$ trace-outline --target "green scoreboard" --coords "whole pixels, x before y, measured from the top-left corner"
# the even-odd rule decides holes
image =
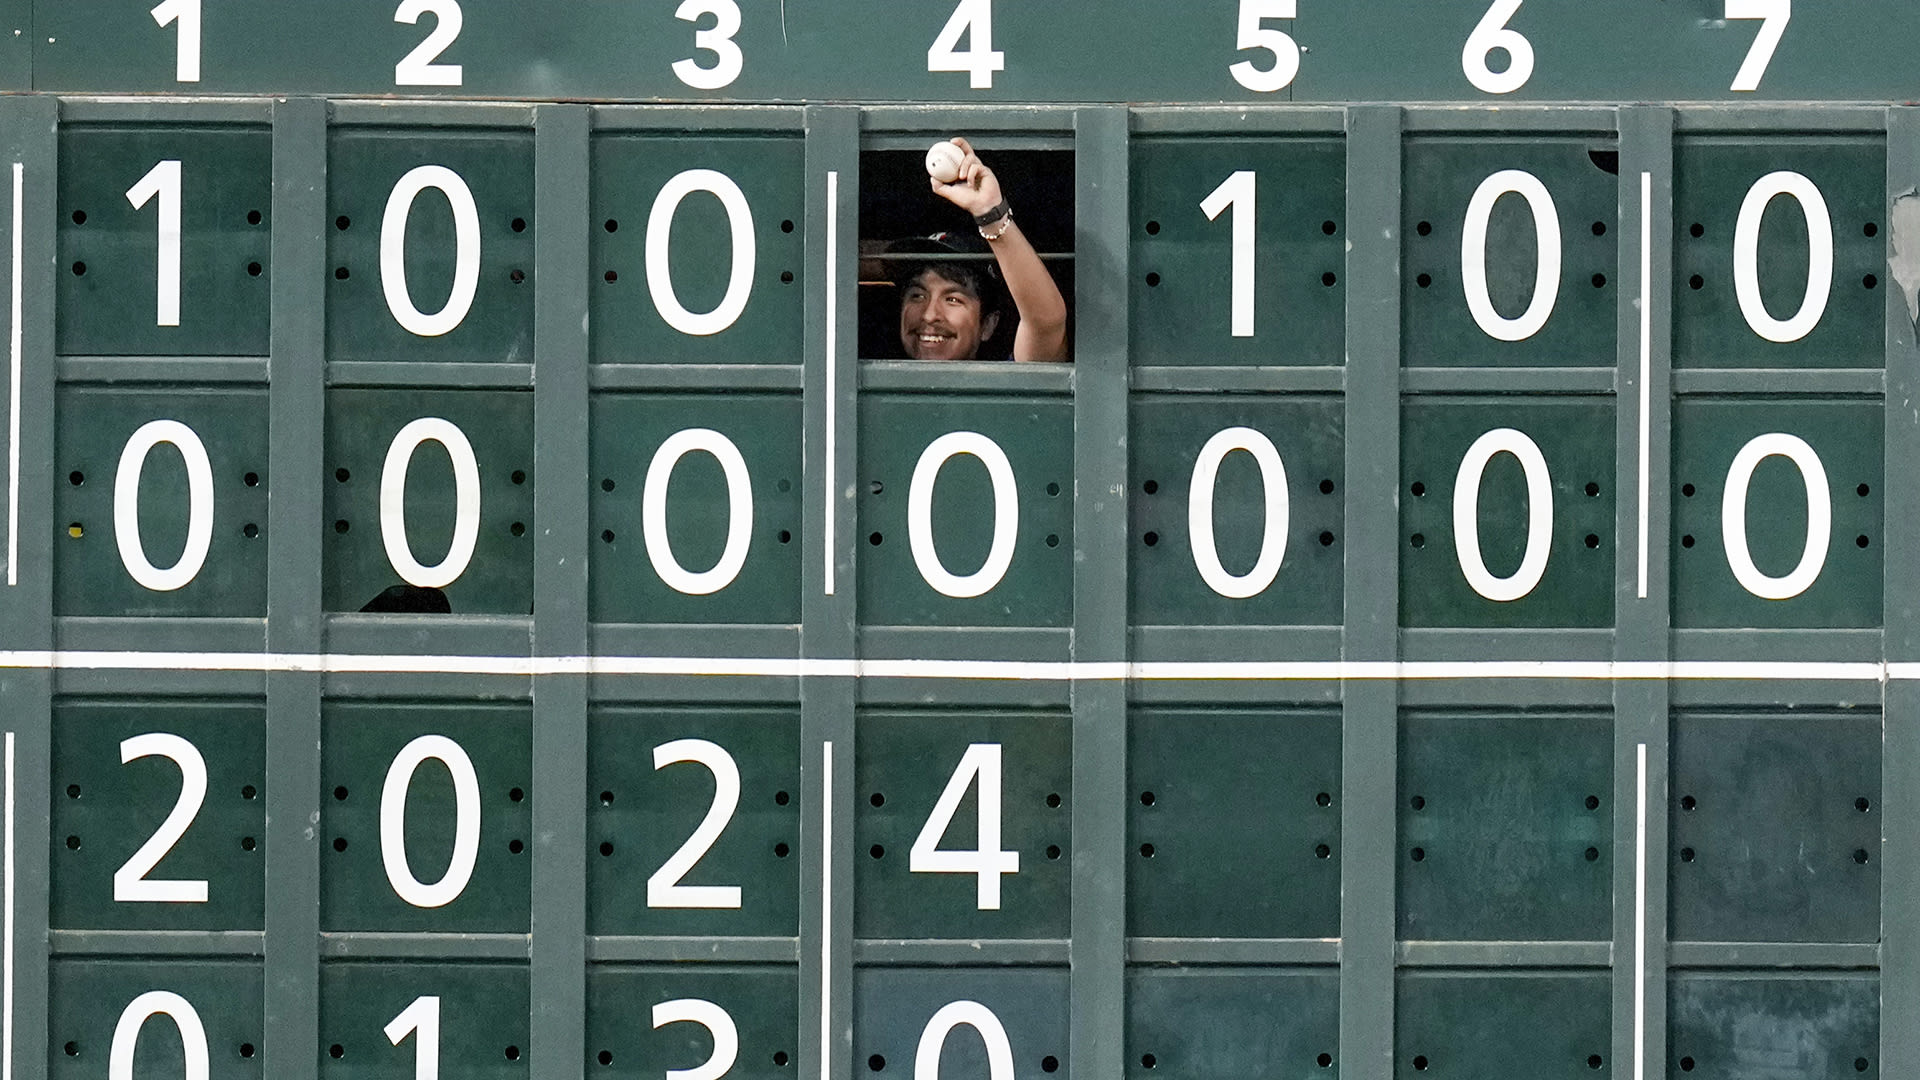
[[[1039,1080],[1783,1080],[1920,1076],[1920,116],[1920,8],[1906,0],[332,0],[0,0],[0,304],[6,311],[0,793],[0,1080]],[[981,150],[1071,307],[1071,365],[902,361],[888,241],[968,226],[924,186],[926,147],[959,134]]]

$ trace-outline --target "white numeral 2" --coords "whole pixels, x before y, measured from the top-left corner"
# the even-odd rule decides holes
[[[970,89],[991,89],[994,73],[1005,69],[1004,53],[992,48],[992,0],[959,0],[956,8],[927,53],[927,72],[967,72],[970,76]],[[962,34],[969,36],[969,49],[965,52],[958,51]]]
[[[1235,337],[1250,337],[1254,335],[1256,266],[1255,255],[1257,174],[1249,169],[1233,172],[1199,205],[1209,220],[1216,220],[1223,211],[1232,209],[1230,262],[1231,266],[1231,334]]]
[[[994,910],[1000,909],[1001,875],[1019,872],[1019,852],[1001,850],[1002,824],[1002,746],[998,744],[973,744],[968,747],[911,848],[909,856],[909,872],[968,874],[977,875],[977,909]],[[937,846],[949,828],[963,798],[977,775],[979,781],[977,851],[942,850]]]
[[[706,815],[687,841],[647,880],[647,906],[653,908],[737,909],[741,907],[740,886],[686,886],[679,882],[711,848],[723,832],[738,805],[741,789],[739,770],[732,756],[717,744],[702,739],[682,739],[656,746],[653,752],[655,770],[680,762],[694,762],[705,766],[715,778],[715,796]]]
[[[432,14],[436,20],[435,29],[410,52],[395,65],[395,82],[396,86],[461,86],[463,79],[463,65],[432,62],[457,39],[463,24],[463,15],[457,0],[402,0],[394,16],[395,23],[416,24],[423,14]]]
[[[164,756],[181,768],[181,791],[174,807],[153,835],[113,874],[114,900],[120,902],[207,903],[208,881],[204,880],[146,880],[146,875],[167,855],[188,829],[203,803],[208,786],[208,774],[204,758],[193,744],[176,734],[154,732],[129,738],[119,743],[122,765],[149,756]]]
[[[181,220],[181,162],[177,160],[162,160],[124,194],[134,209],[141,209],[157,195],[156,319],[159,326],[178,326],[180,322],[182,225]]]
[[[1791,17],[1791,0],[1726,0],[1726,19],[1731,20],[1762,19],[1762,24],[1730,87],[1734,91],[1757,91],[1774,52],[1786,29]]]
[[[202,0],[165,0],[150,11],[157,25],[165,27],[178,21],[176,44],[176,82],[199,82],[201,77],[201,22]]]

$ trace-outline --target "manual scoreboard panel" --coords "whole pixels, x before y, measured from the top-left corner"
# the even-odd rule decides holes
[[[1843,16],[1760,0],[1629,5],[1223,2],[1198,5],[701,1],[529,12],[456,0],[340,5],[11,1],[0,62],[1,252],[10,293],[0,685],[5,794],[0,1059],[7,1078],[1045,1078],[1900,1077],[1920,1067],[1920,587],[1919,114],[1897,104],[1920,24],[1901,4],[1859,0]],[[922,364],[890,358],[898,302],[878,243],[966,224],[920,186],[926,145],[957,133],[981,149],[1073,309],[1071,365]]]

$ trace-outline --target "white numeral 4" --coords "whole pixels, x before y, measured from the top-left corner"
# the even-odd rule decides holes
[[[395,65],[395,82],[396,86],[461,86],[463,79],[463,65],[433,62],[458,38],[463,24],[463,14],[457,0],[402,0],[394,16],[394,22],[414,25],[422,15],[430,14],[437,20],[434,30]]]
[[[732,84],[743,71],[744,55],[733,37],[741,29],[742,15],[736,0],[684,0],[675,11],[675,18],[694,23],[703,15],[713,15],[716,21],[714,27],[694,32],[694,47],[712,52],[716,57],[712,67],[703,67],[691,58],[676,61],[672,66],[675,75],[685,84],[696,89],[717,90]]]
[[[1001,850],[1002,822],[1002,748],[1000,744],[970,744],[910,849],[909,872],[967,874],[977,875],[977,909],[996,910],[1000,909],[1001,875],[1019,872],[1019,852]],[[977,851],[944,850],[937,847],[949,828],[963,797],[977,775],[979,781]]]
[[[166,0],[150,10],[157,25],[164,27],[177,22],[176,61],[176,82],[199,82],[201,77],[201,22],[202,0]]]
[[[1250,169],[1233,172],[1199,205],[1209,220],[1216,220],[1223,211],[1234,210],[1231,228],[1231,334],[1235,337],[1251,337],[1254,333],[1255,302],[1256,173]]]
[[[1265,49],[1274,55],[1272,66],[1263,70],[1245,59],[1230,66],[1229,71],[1241,86],[1257,92],[1272,92],[1286,88],[1297,75],[1300,64],[1300,51],[1295,41],[1283,31],[1262,26],[1265,19],[1294,19],[1297,14],[1297,0],[1240,0],[1236,48],[1240,50]]]
[[[992,44],[992,0],[960,0],[953,13],[928,51],[927,68],[929,72],[966,72],[970,74],[970,89],[990,89],[993,84],[993,74],[1005,68],[1004,53],[994,50]],[[959,51],[960,37],[969,36],[969,49],[964,52]]]
[[[164,756],[181,768],[181,792],[172,810],[152,836],[113,874],[114,900],[120,902],[205,903],[208,899],[207,880],[146,880],[146,875],[164,858],[187,831],[203,802],[208,786],[208,774],[204,758],[193,744],[176,734],[154,732],[133,737],[120,742],[122,764],[150,756]]]
[[[1726,0],[1726,19],[1731,20],[1762,19],[1762,24],[1731,86],[1730,90],[1751,92],[1757,90],[1778,44],[1791,18],[1791,0]]]
[[[1534,68],[1534,52],[1528,39],[1505,25],[1522,6],[1523,0],[1495,0],[1467,39],[1462,52],[1463,71],[1473,86],[1487,93],[1504,94],[1518,90],[1526,84]],[[1495,48],[1506,50],[1510,61],[1504,71],[1495,72],[1488,65],[1488,57]]]
[[[414,1080],[438,1080],[439,1073],[440,1027],[440,998],[436,996],[420,996],[390,1021],[383,1030],[392,1045],[397,1046],[410,1034],[416,1035]]]
[[[134,209],[141,209],[157,196],[156,321],[159,326],[179,326],[180,319],[182,218],[181,213],[181,161],[163,159],[124,194]]]

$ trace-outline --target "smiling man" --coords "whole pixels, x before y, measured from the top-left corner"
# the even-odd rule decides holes
[[[972,215],[980,241],[948,233],[889,245],[893,252],[926,252],[929,261],[909,263],[901,281],[900,340],[909,358],[925,360],[1000,360],[1009,354],[996,333],[1002,325],[1001,293],[1010,298],[1017,315],[1010,354],[1014,361],[1059,362],[1067,360],[1067,308],[1055,280],[1014,220],[998,181],[963,138],[952,139],[965,155],[953,182],[928,179],[933,191]]]

